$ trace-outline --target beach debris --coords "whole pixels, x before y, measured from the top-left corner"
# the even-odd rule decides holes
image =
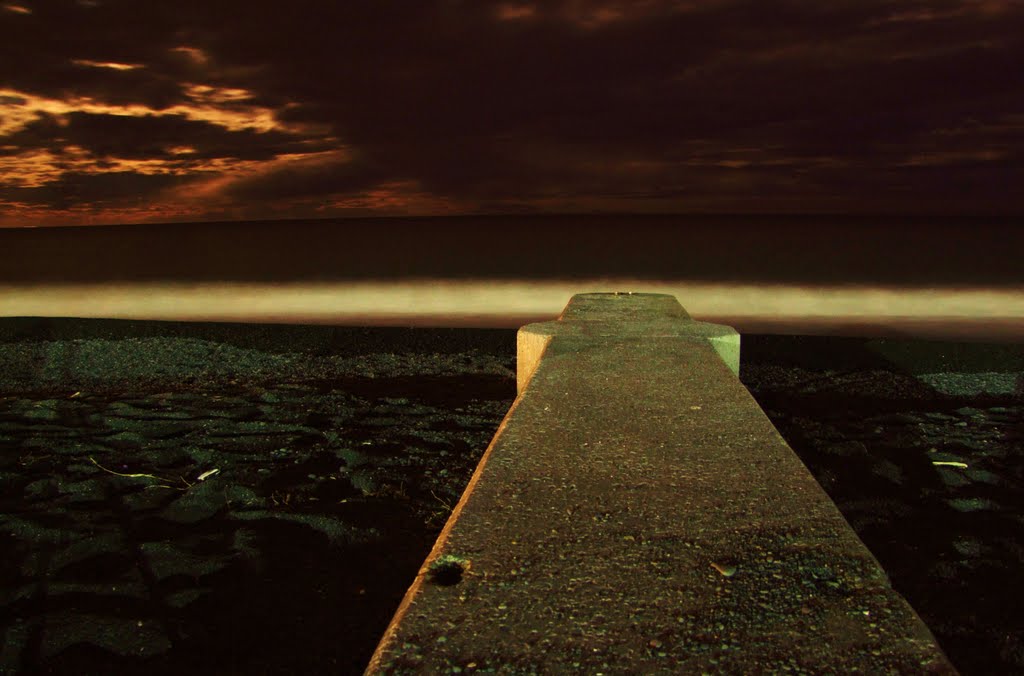
[[[932,461],[933,466],[942,466],[962,468],[968,468],[968,464],[963,462],[955,461]]]
[[[730,577],[734,575],[737,570],[735,566],[729,565],[713,561],[710,564],[712,568],[713,568],[723,576],[726,577]]]
[[[149,487],[167,488],[185,491],[193,485],[180,476],[179,478],[183,486],[177,486],[169,485],[173,480],[146,473],[123,473],[115,471],[105,467],[99,463],[91,456],[89,456],[90,462],[103,471],[113,475],[128,478],[145,478],[167,483],[153,485]]]

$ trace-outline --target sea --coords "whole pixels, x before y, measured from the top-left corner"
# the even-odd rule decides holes
[[[70,316],[181,320],[429,326],[513,326],[555,318],[574,293],[602,291],[674,294],[694,319],[727,323],[747,332],[919,336],[1006,341],[1024,340],[1024,219],[1012,217],[812,215],[516,215],[133,224],[0,230],[0,316]]]

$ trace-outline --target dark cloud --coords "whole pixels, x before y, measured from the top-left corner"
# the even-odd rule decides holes
[[[1021,178],[1020,151],[1024,144],[1024,6],[1012,0],[905,0],[634,2],[604,0],[531,3],[469,0],[257,3],[242,0],[102,1],[93,6],[50,0],[32,4],[33,15],[10,17],[0,38],[0,80],[23,94],[58,97],[86,95],[111,103],[142,103],[157,110],[193,103],[188,83],[242,89],[253,95],[242,104],[271,107],[291,131],[236,131],[175,115],[126,118],[82,113],[67,115],[59,129],[43,117],[0,144],[44,148],[57,134],[99,157],[164,158],[174,144],[196,148],[195,157],[270,161],[283,154],[346,148],[346,159],[269,166],[258,174],[226,183],[222,195],[235,200],[276,200],[359,191],[393,181],[409,181],[438,196],[504,210],[532,210],[531,199],[671,200],[728,211],[737,201],[883,210],[945,200],[960,207],[1024,209],[1024,199],[1011,186]],[[82,60],[140,65],[131,71],[81,66]]]
[[[103,3],[90,6],[71,1],[45,1],[31,3],[31,15],[5,16],[0,35],[0,79],[6,86],[37,95],[51,97],[90,96],[116,103],[141,103],[161,108],[184,99],[180,88],[170,73],[161,73],[90,68],[74,62],[78,60],[135,64],[149,62],[172,39],[173,25],[164,25],[145,8]]]
[[[381,182],[393,177],[377,168],[369,166],[358,159],[329,159],[325,161],[316,161],[305,164],[288,164],[271,172],[241,179],[231,184],[225,191],[226,196],[242,202],[251,200],[268,201],[292,198],[301,198],[352,193],[369,189]]]
[[[331,124],[339,135],[381,165],[417,176],[429,190],[466,197],[493,198],[496,185],[505,184],[506,197],[534,195],[556,180],[585,192],[586,174],[565,175],[567,163],[538,167],[515,148],[550,146],[611,163],[630,156],[685,160],[690,139],[711,139],[724,153],[739,146],[772,147],[763,160],[824,156],[853,165],[851,171],[868,171],[913,155],[922,136],[940,127],[980,118],[996,123],[1006,113],[1024,111],[1024,91],[1014,65],[1023,62],[1021,12],[1010,5],[997,18],[986,15],[977,3],[944,3],[951,16],[888,21],[892,16],[939,7],[890,2],[824,3],[730,3],[710,3],[701,11],[668,15],[657,12],[592,32],[551,16],[515,27],[496,22],[487,4],[453,19],[450,4],[418,5],[407,14],[387,12],[394,4],[358,16],[359,38],[335,40],[333,55],[319,48],[288,49],[311,28],[301,10],[277,37],[279,54],[293,76],[266,81],[283,99],[291,96],[313,102],[303,116]],[[251,46],[245,41],[231,49],[221,35],[225,51],[241,59]],[[1009,130],[1005,142],[1020,146],[1024,129]],[[334,15],[322,25],[347,26],[346,16]],[[330,59],[339,65],[326,71],[315,64]]]
[[[56,150],[69,145],[78,146],[99,159],[113,157],[132,160],[153,159],[176,159],[175,148],[188,147],[187,160],[197,160],[224,157],[245,160],[268,160],[282,154],[319,151],[331,148],[333,144],[321,142],[309,144],[307,139],[279,132],[261,132],[251,129],[233,131],[209,122],[190,120],[181,115],[157,115],[135,116],[73,112],[58,120],[54,115],[42,116],[7,138],[5,142],[21,148],[46,148]]]
[[[185,177],[166,175],[148,175],[131,172],[114,172],[94,174],[66,172],[59,179],[37,187],[0,186],[0,199],[16,203],[35,205],[52,210],[63,210],[81,206],[100,207],[142,206],[168,188],[189,182]]]

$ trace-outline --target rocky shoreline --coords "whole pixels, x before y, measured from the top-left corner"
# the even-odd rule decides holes
[[[767,336],[752,340],[741,377],[773,422],[886,570],[895,588],[912,604],[962,674],[1024,673],[1024,616],[1018,600],[1024,597],[1024,584],[1019,573],[1024,562],[1024,375],[1021,346],[952,344],[889,340],[780,338]]]
[[[9,555],[0,562],[1,671],[56,673],[313,673],[359,673],[515,395],[515,331],[441,331],[36,319],[0,319],[0,542]],[[1019,346],[939,346],[911,341],[745,336],[741,378],[930,627],[963,674],[1024,672],[1024,615],[1014,604],[1023,591],[1018,572],[1024,560],[1023,349]]]

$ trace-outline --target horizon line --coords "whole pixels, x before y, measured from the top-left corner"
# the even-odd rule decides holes
[[[374,214],[269,218],[244,218],[190,221],[158,219],[132,222],[82,223],[29,223],[22,225],[0,225],[0,231],[35,229],[83,229],[161,225],[222,225],[240,223],[280,223],[346,221],[435,221],[459,219],[564,218],[598,219],[605,218],[666,219],[725,219],[732,218],[755,219],[867,219],[940,220],[949,221],[971,219],[1002,221],[1024,220],[1024,213],[971,211],[957,212],[942,211],[930,212],[902,212],[898,211],[860,212],[803,211],[795,212],[730,212],[708,211],[668,212],[636,212],[534,211],[484,212],[445,214]]]

